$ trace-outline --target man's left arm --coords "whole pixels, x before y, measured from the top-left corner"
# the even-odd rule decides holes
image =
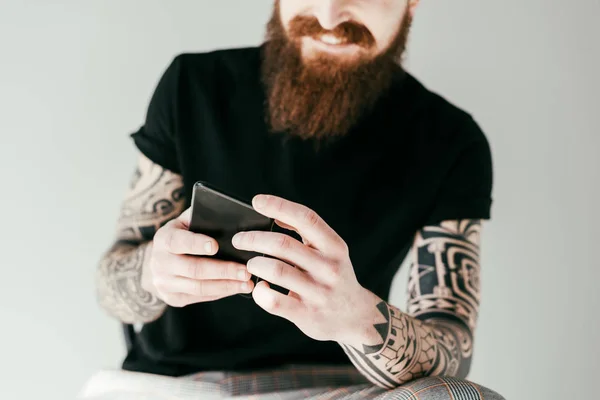
[[[477,319],[480,296],[479,271],[479,248],[481,224],[479,220],[443,221],[440,225],[424,227],[417,233],[412,251],[412,261],[409,273],[407,313],[380,299],[376,306],[379,316],[370,333],[365,332],[363,342],[357,338],[354,342],[341,345],[359,371],[377,385],[384,387],[391,387],[425,376],[450,376],[465,378],[469,372],[473,347],[473,340]]]
[[[390,389],[423,376],[440,375],[464,377],[468,371],[479,298],[479,274],[478,251],[480,224],[478,220],[448,221],[436,226],[427,226],[417,233],[413,250],[415,257],[410,276],[410,299],[407,314],[384,301],[358,283],[349,255],[347,244],[319,215],[305,206],[274,196],[258,195],[253,201],[254,208],[259,212],[274,219],[282,227],[296,231],[303,238],[301,242],[285,234],[273,232],[242,232],[233,237],[233,245],[238,249],[265,254],[273,257],[256,257],[247,262],[248,271],[264,280],[256,284],[253,294],[254,301],[269,313],[288,319],[308,336],[316,340],[338,342],[361,373],[376,385]],[[291,291],[286,295],[271,289],[267,281]]]

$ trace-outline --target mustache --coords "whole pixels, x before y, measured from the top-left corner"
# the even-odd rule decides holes
[[[306,36],[314,38],[318,38],[324,34],[331,34],[343,39],[345,43],[359,45],[366,48],[369,48],[375,45],[375,40],[372,34],[364,25],[351,21],[346,21],[340,24],[331,30],[324,29],[320,24],[316,17],[302,16],[296,16],[289,22],[289,35],[293,38],[298,38]]]

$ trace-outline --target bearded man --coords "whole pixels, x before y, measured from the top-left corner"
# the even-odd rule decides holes
[[[482,220],[489,220],[492,201],[492,158],[487,138],[470,114],[431,91],[403,68],[402,61],[418,0],[277,0],[261,46],[178,55],[165,71],[151,99],[144,125],[131,136],[140,153],[138,166],[118,222],[118,238],[98,265],[97,292],[102,308],[128,326],[137,326],[121,369],[132,375],[167,379],[169,384],[150,386],[158,397],[162,389],[172,398],[216,398],[257,394],[276,399],[416,398],[423,399],[502,399],[497,393],[465,380],[470,370],[481,294],[479,257]],[[192,186],[202,180],[250,202],[255,209],[298,236],[278,232],[240,232],[231,240],[237,249],[265,254],[244,264],[219,259],[216,239],[189,231]],[[405,257],[409,257],[408,305],[403,309],[389,303],[391,283]],[[263,279],[255,285],[252,276]]]

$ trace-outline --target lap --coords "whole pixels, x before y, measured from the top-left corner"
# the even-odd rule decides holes
[[[287,366],[279,369],[242,372],[204,372],[179,378],[175,378],[123,371],[103,371],[93,377],[82,390],[79,399],[98,400],[142,399],[147,400],[167,398],[181,400],[202,398],[207,400],[228,399],[300,400],[354,400],[358,399],[385,400],[503,400],[497,393],[469,381],[446,377],[430,377],[416,380],[393,390],[384,390],[373,385],[368,381],[352,366]]]

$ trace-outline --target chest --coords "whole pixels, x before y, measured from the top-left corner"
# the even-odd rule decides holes
[[[342,149],[334,155],[314,154],[306,144],[297,146],[275,140],[261,140],[260,144],[238,137],[237,140],[218,140],[218,144],[212,147],[200,146],[195,147],[194,156],[185,163],[189,165],[184,174],[186,191],[191,193],[191,186],[198,180],[206,181],[250,202],[253,196],[260,193],[276,195],[304,205],[314,210],[342,237],[349,246],[352,262],[358,277],[363,282],[368,281],[371,276],[389,265],[410,242],[428,208],[426,188],[417,188],[421,180],[400,167],[402,163],[383,152]],[[228,137],[228,133],[223,133],[220,138]]]

